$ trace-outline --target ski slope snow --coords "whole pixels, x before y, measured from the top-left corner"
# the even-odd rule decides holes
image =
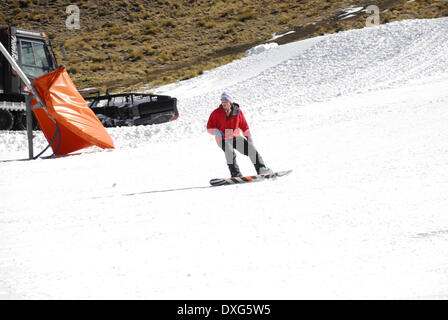
[[[298,299],[304,298],[448,299],[448,19],[410,20],[329,35],[278,46],[207,72],[198,77],[158,88],[157,92],[178,97],[180,119],[162,125],[108,129],[118,149],[105,151],[93,148],[72,156],[48,160],[24,161],[6,161],[27,157],[26,136],[21,132],[0,132],[0,298],[89,299],[94,298],[179,299]],[[245,112],[255,143],[268,165],[275,170],[294,169],[292,174],[274,181],[222,187],[208,187],[211,178],[228,176],[224,156],[205,129],[209,114],[219,103],[220,93],[225,90],[232,94]],[[237,156],[242,172],[250,175],[255,172],[247,157]],[[36,132],[35,150],[45,147],[44,138]]]

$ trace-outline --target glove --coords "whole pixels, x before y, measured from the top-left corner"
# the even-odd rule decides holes
[[[253,141],[253,140],[252,136],[248,136],[250,137],[247,137],[247,141],[251,144],[255,143]]]
[[[222,131],[218,130],[220,129],[215,129],[213,132],[216,138],[217,139],[221,140],[223,138],[223,134]]]

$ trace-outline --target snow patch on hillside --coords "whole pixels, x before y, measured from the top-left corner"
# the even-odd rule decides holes
[[[270,49],[274,48],[278,46],[278,44],[276,43],[271,42],[271,43],[259,45],[252,48],[246,51],[245,54],[247,56],[255,55]]]

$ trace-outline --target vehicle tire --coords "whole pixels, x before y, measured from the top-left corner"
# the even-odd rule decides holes
[[[26,130],[26,113],[22,112],[17,112],[14,116],[14,129],[17,130]]]
[[[27,126],[26,113],[24,112],[19,111],[14,114],[14,130],[27,130]],[[32,116],[33,120],[32,121],[33,126],[33,130],[39,130],[40,128],[36,119],[33,114]]]
[[[11,130],[14,124],[14,119],[12,114],[9,110],[1,109],[0,110],[0,130]]]

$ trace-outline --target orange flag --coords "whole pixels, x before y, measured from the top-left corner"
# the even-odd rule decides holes
[[[101,148],[114,148],[114,144],[112,139],[102,124],[88,105],[76,88],[65,68],[62,67],[54,71],[46,74],[34,79],[34,85],[39,95],[46,106],[48,112],[57,122],[59,126],[61,134],[61,142],[56,154],[63,155],[85,148],[95,145]],[[56,126],[41,107],[33,110],[33,111],[46,138],[50,142],[55,133]],[[52,145],[53,152],[57,148],[59,137],[57,137]],[[32,105],[38,103],[33,98]]]

